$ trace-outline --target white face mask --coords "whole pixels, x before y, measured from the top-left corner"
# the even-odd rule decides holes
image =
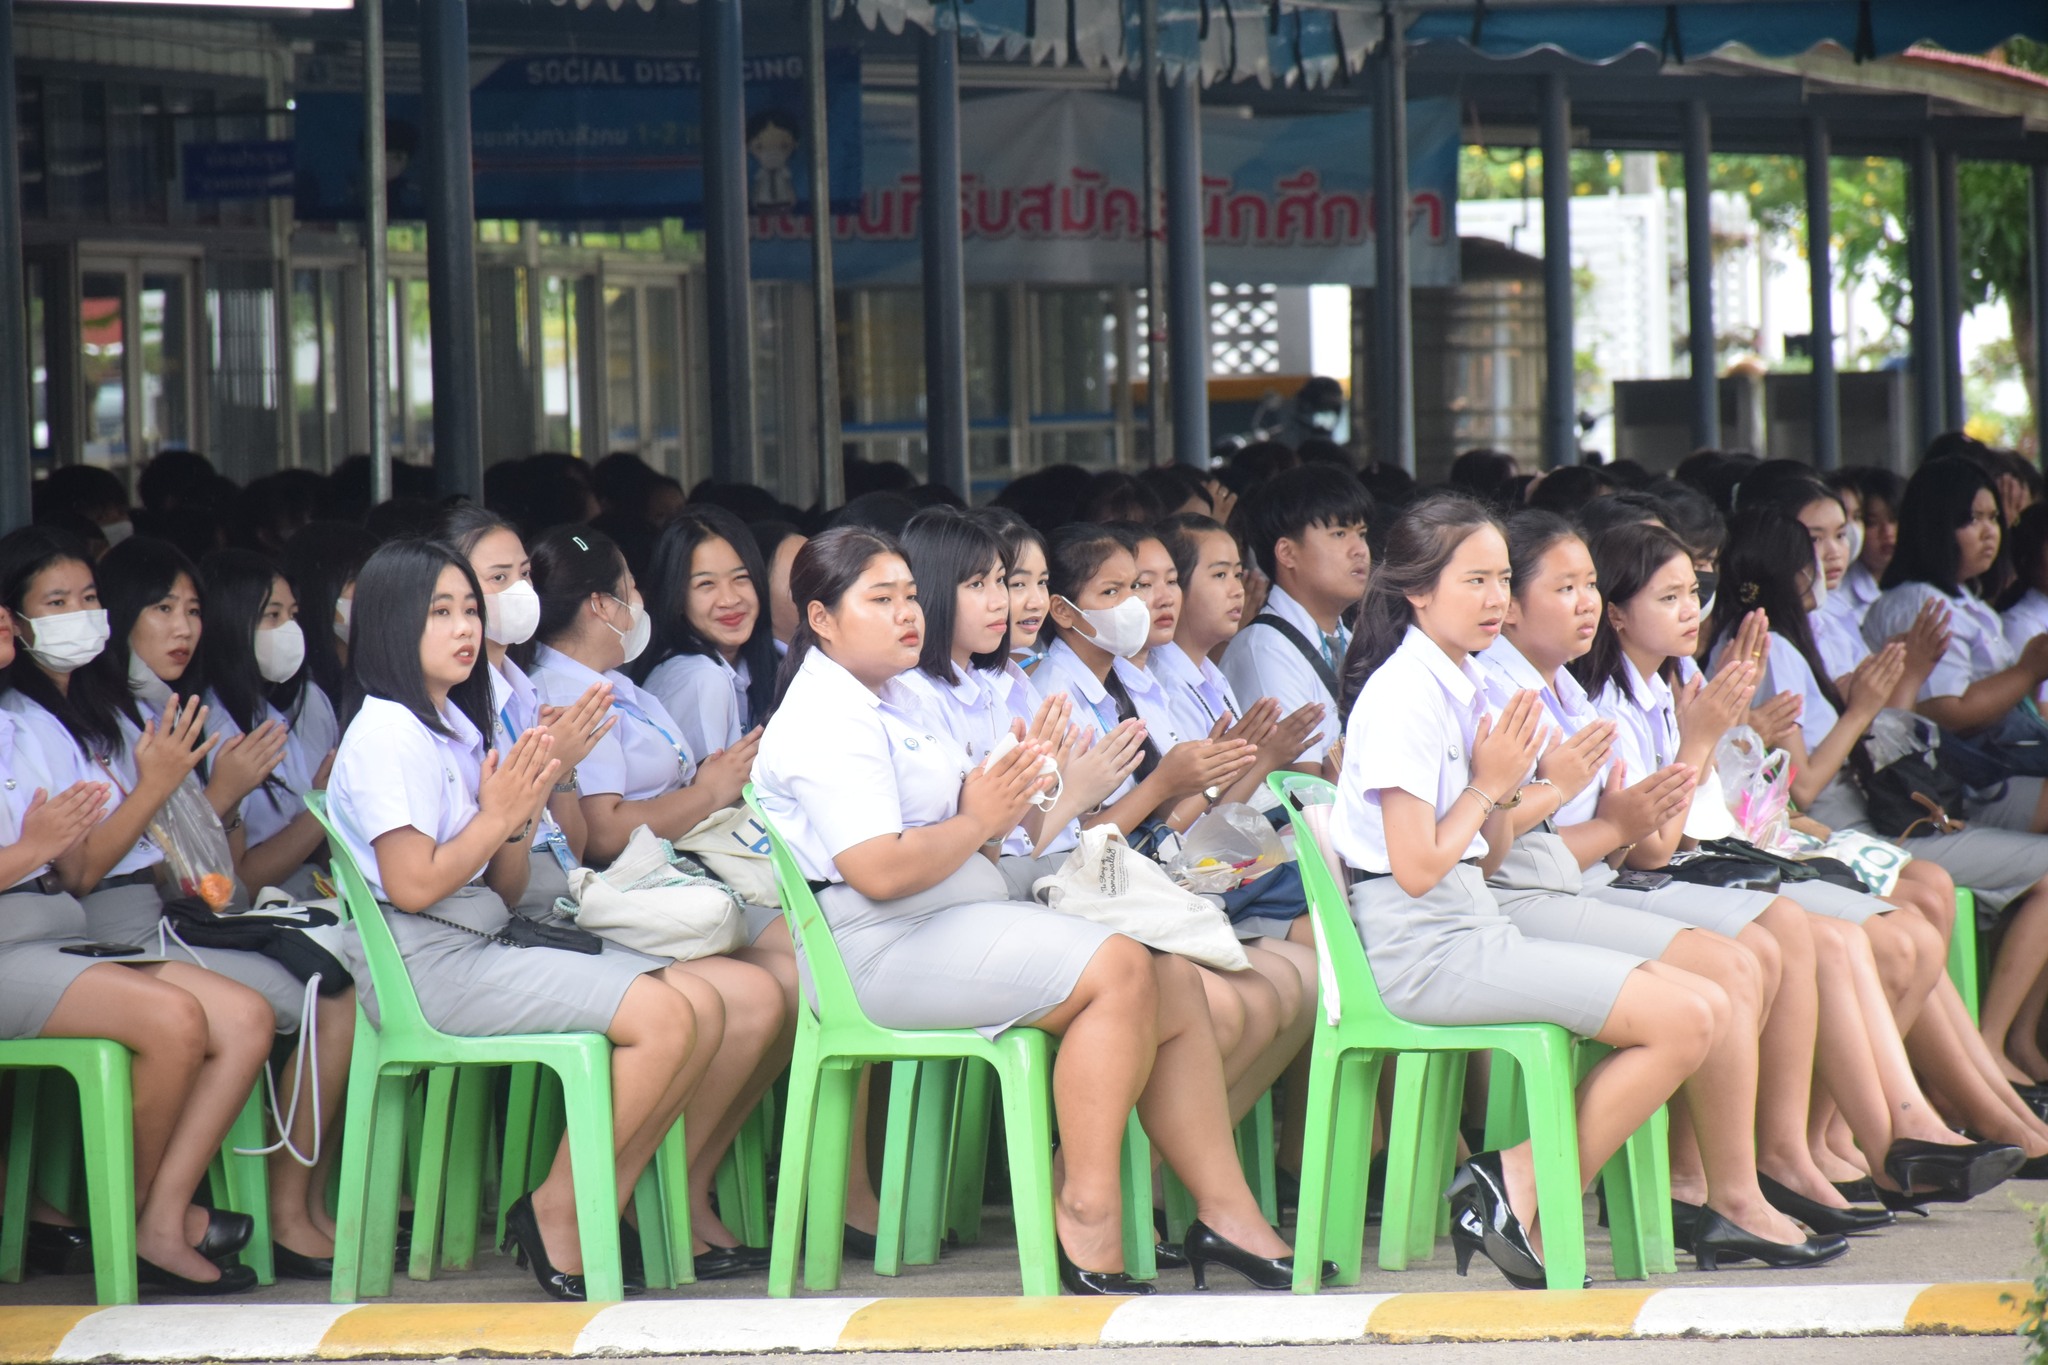
[[[1063,788],[1063,777],[1055,761],[1049,756],[1042,761],[1040,774],[1054,778],[1054,787],[1029,799],[1042,811],[1052,811]],[[1019,744],[1013,733],[1005,731],[997,740],[983,764],[984,768],[990,767]]]
[[[643,605],[625,602],[615,596],[612,600],[627,608],[632,620],[631,628],[622,632],[606,621],[607,627],[620,635],[626,664],[634,661],[645,649],[651,637],[651,619]]]
[[[171,686],[158,677],[141,656],[131,651],[128,672],[131,690],[137,698],[149,704],[152,708],[160,713],[166,709],[172,694]]]
[[[107,541],[110,548],[120,544],[135,533],[132,521],[124,519],[100,526],[101,533]]]
[[[1811,595],[1813,599],[1813,611],[1818,612],[1824,608],[1828,600],[1830,591],[1827,585],[1825,569],[1821,561],[1818,545],[1815,549],[1814,574],[1811,589]]]
[[[349,637],[352,615],[352,598],[343,597],[337,599],[335,607],[334,635],[345,644]]]
[[[1865,534],[1863,524],[1859,521],[1852,520],[1847,523],[1846,532],[1850,564],[1853,566],[1860,558],[1865,542]]]
[[[254,639],[254,655],[261,676],[269,683],[282,683],[297,674],[305,659],[305,642],[302,629],[296,621],[287,621],[277,626],[257,630]]]
[[[109,614],[103,609],[90,609],[29,619],[35,641],[24,644],[31,656],[48,672],[67,674],[92,661],[103,651],[110,638]]]
[[[1083,609],[1061,597],[1093,630],[1092,643],[1120,657],[1129,658],[1146,647],[1151,631],[1151,612],[1146,602],[1135,596],[1127,596],[1113,607],[1105,609]]]
[[[531,639],[537,629],[541,613],[541,601],[531,582],[522,578],[499,592],[485,595],[485,635],[490,641],[503,645],[521,644]]]

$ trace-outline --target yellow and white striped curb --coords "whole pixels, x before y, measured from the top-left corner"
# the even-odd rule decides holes
[[[1190,1345],[1300,1345],[1372,1341],[1504,1341],[1611,1338],[2013,1334],[2029,1287],[2019,1282],[1640,1289],[1545,1293],[1492,1292],[1121,1298],[834,1298],[779,1300],[666,1300],[604,1306],[557,1304],[218,1305],[0,1308],[0,1363],[433,1359],[470,1355],[567,1359],[665,1355]]]

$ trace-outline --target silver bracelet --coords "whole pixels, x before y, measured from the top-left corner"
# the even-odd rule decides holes
[[[1476,786],[1468,783],[1463,788],[1463,792],[1470,792],[1479,798],[1485,806],[1485,814],[1489,816],[1500,807],[1500,803],[1496,801]]]

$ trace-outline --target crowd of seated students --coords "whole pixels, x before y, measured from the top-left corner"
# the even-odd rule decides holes
[[[977,509],[895,465],[848,461],[846,505],[802,511],[749,484],[680,485],[631,456],[538,455],[489,469],[482,503],[434,497],[425,471],[399,465],[395,498],[371,506],[367,461],[232,484],[191,451],[156,456],[129,490],[104,469],[65,467],[37,486],[35,521],[0,542],[0,1037],[109,1037],[133,1050],[137,1241],[146,1286],[187,1296],[246,1292],[250,1219],[199,1202],[200,1179],[253,1089],[271,1097],[270,1236],[281,1276],[330,1276],[336,1227],[326,1197],[359,1010],[374,1029],[379,1008],[353,926],[313,977],[260,950],[194,945],[193,905],[164,879],[166,812],[216,821],[234,864],[230,915],[272,887],[293,903],[331,895],[328,841],[301,798],[325,790],[341,841],[382,903],[427,1022],[451,1034],[598,1032],[612,1041],[613,1131],[629,1291],[639,1278],[630,1191],[667,1131],[684,1118],[697,1278],[758,1275],[768,1259],[720,1218],[713,1174],[789,1058],[806,973],[780,910],[748,903],[739,947],[679,962],[604,940],[596,953],[522,952],[506,939],[514,919],[560,924],[575,869],[607,867],[643,829],[673,844],[733,812],[748,784],[812,885],[866,1014],[890,1028],[1038,1028],[1057,1037],[1055,1219],[1062,1281],[1075,1294],[1153,1293],[1123,1265],[1122,1136],[1132,1110],[1195,1202],[1196,1219],[1159,1262],[1286,1289],[1292,1253],[1245,1183],[1232,1130],[1272,1090],[1282,1173],[1298,1165],[1319,972],[1300,876],[1284,868],[1223,898],[1249,967],[1232,972],[1159,951],[1033,896],[1096,828],[1161,859],[1209,811],[1240,804],[1285,827],[1267,777],[1297,771],[1334,785],[1329,835],[1379,991],[1393,1013],[1423,1024],[1552,1021],[1613,1048],[1580,1085],[1577,1124],[1585,1183],[1659,1106],[1670,1105],[1674,1229],[1701,1264],[1819,1265],[1905,1212],[2048,1174],[2048,758],[2036,699],[2048,694],[2048,510],[2035,466],[1957,436],[1939,441],[1912,478],[1702,451],[1663,479],[1627,463],[1525,474],[1502,452],[1469,451],[1438,491],[1314,438],[1240,448],[1210,471],[1039,469]],[[1794,826],[1817,838],[1874,827],[1868,736],[1908,711],[1933,724],[1959,807],[1898,835],[1895,876],[1784,881],[1774,891],[1675,877],[1702,811],[1722,801],[1716,753],[1738,725],[1790,755]],[[1545,1283],[1530,1148],[1463,1153],[1448,1195],[1459,1268],[1484,1255],[1519,1287]],[[509,1210],[507,1230],[548,1295],[585,1296],[567,1147]],[[31,1209],[29,1264],[52,1275],[91,1268],[83,1209]],[[1977,1021],[1946,971],[1961,886],[1995,945]],[[855,1123],[844,1244],[872,1256],[878,1217],[863,1121]]]

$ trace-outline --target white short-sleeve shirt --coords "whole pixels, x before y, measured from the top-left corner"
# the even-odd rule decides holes
[[[1186,726],[1181,711],[1174,706],[1172,694],[1160,676],[1128,659],[1118,658],[1113,662],[1112,672],[1124,689],[1153,742],[1163,754],[1179,743],[1206,738],[1207,725],[1197,730]]]
[[[313,788],[313,779],[323,761],[339,740],[334,708],[322,689],[309,679],[303,685],[297,719],[288,719],[274,705],[264,702],[262,721],[278,720],[288,724],[285,752],[273,774],[275,781],[261,784],[241,805],[247,845],[253,848],[279,833],[304,811],[302,796]],[[223,744],[243,731],[211,692],[205,697],[209,710],[205,728],[208,734],[220,734]]]
[[[807,879],[843,881],[833,860],[839,853],[875,838],[941,822],[957,814],[960,787],[970,767],[963,749],[949,738],[928,705],[902,677],[890,679],[878,692],[870,689],[816,646],[807,651],[783,701],[765,729],[751,776],[763,810],[789,844]]]
[[[61,722],[49,710],[12,688],[0,697],[0,706],[12,711],[44,760],[56,791],[82,781],[101,783],[110,788],[104,814],[110,815],[135,787],[138,778],[132,751],[141,731],[123,716],[118,720],[123,742],[119,751],[102,761],[85,753]],[[145,835],[105,875],[124,876],[162,863],[165,854]]]
[[[680,726],[680,736],[693,755],[704,756],[729,748],[743,737],[750,722],[749,690],[752,670],[744,659],[730,665],[721,655],[677,654],[650,671],[644,685]]]
[[[1592,702],[1598,714],[1616,722],[1615,757],[1626,764],[1626,780],[1633,783],[1675,761],[1680,738],[1672,689],[1660,671],[1645,679],[1625,655],[1621,659],[1626,685],[1606,684]]]
[[[1786,691],[1800,694],[1802,705],[1798,723],[1808,752],[1822,743],[1841,715],[1822,692],[1814,670],[1795,645],[1783,636],[1774,633],[1770,635],[1764,670],[1754,700],[1759,704]],[[1717,666],[1731,638],[1726,636],[1710,657],[1710,664]]]
[[[1919,694],[1921,700],[1962,695],[1974,682],[2013,666],[2019,653],[2008,643],[2000,616],[1966,587],[1953,597],[1928,584],[1912,582],[1886,590],[1865,616],[1862,629],[1865,640],[1873,649],[1910,628],[1926,600],[1940,600],[1950,608],[1950,647],[1935,665]]]
[[[1859,560],[1851,563],[1835,593],[1830,593],[1830,603],[1839,595],[1843,600],[1842,610],[1860,628],[1861,622],[1882,593],[1878,578]]]
[[[1120,721],[1116,704],[1104,685],[1064,640],[1054,640],[1031,678],[1042,695],[1050,695],[1061,689],[1066,689],[1073,701],[1072,722],[1092,729],[1094,740],[1099,743]],[[1104,801],[1105,806],[1122,799],[1136,786],[1135,778],[1128,778]],[[1157,739],[1152,742],[1164,752]]]
[[[343,736],[330,777],[329,798],[341,837],[380,900],[388,900],[375,852],[373,840],[393,830],[410,827],[444,845],[459,835],[476,815],[485,739],[470,719],[450,703],[438,715],[451,734],[436,734],[401,704],[375,696],[365,700]],[[471,871],[471,881],[484,871],[487,860]]]
[[[23,815],[38,789],[52,798],[79,778],[67,776],[66,780],[59,782],[34,733],[10,710],[0,710],[0,844],[12,845],[21,839]],[[47,862],[24,875],[22,882],[30,881],[49,870]]]
[[[1476,657],[1490,709],[1497,713],[1521,690],[1536,691],[1545,706],[1548,723],[1554,728],[1558,741],[1567,738],[1602,718],[1578,680],[1565,669],[1558,669],[1555,679],[1546,679],[1504,634]],[[1607,768],[1603,768],[1584,789],[1559,808],[1552,820],[1559,828],[1582,824],[1594,818]]]
[[[1169,642],[1151,650],[1146,667],[1164,684],[1179,732],[1206,737],[1217,721],[1227,715],[1234,719],[1242,714],[1234,692],[1225,674],[1207,658],[1193,659],[1175,643]],[[1326,719],[1326,731],[1334,723]]]
[[[492,720],[490,747],[506,755],[520,735],[539,724],[540,695],[532,679],[508,657],[500,665],[490,666],[488,674],[491,692]],[[536,851],[547,848],[552,834],[560,827],[544,805],[537,820],[531,848]]]
[[[544,644],[537,651],[532,679],[542,701],[555,706],[570,706],[593,684],[603,681],[612,685],[617,722],[577,767],[577,781],[583,795],[614,794],[633,801],[651,799],[689,784],[696,771],[696,759],[682,736],[682,729],[658,699],[615,670],[601,673]]]
[[[2037,589],[2030,589],[2002,614],[2003,633],[2008,643],[2016,653],[2024,648],[2028,641],[2037,635],[2048,633],[2048,596]]]
[[[1808,614],[1808,624],[1817,652],[1832,682],[1849,675],[1872,651],[1863,638],[1860,627],[1865,612],[1851,605],[1852,599],[1847,592],[1838,590],[1830,593],[1822,608]]]
[[[1347,864],[1364,872],[1390,874],[1382,806],[1382,791],[1398,788],[1432,804],[1441,821],[1470,781],[1471,749],[1478,720],[1489,711],[1481,670],[1469,657],[1456,661],[1412,625],[1395,653],[1368,678],[1347,722],[1345,757],[1330,828],[1334,846]],[[1487,851],[1484,836],[1476,832],[1460,858],[1477,859]]]
[[[1322,702],[1329,717],[1338,716],[1338,701],[1303,654],[1277,630],[1254,621],[1245,624],[1225,650],[1222,669],[1239,698],[1276,698],[1284,716],[1311,702]],[[1352,632],[1340,623],[1333,639],[1326,642],[1320,627],[1306,609],[1276,584],[1271,590],[1262,614],[1272,614],[1292,624],[1312,647],[1323,650],[1333,676],[1340,674]],[[1321,762],[1335,736],[1335,724],[1325,726],[1321,737],[1301,754],[1302,762]]]
[[[942,729],[945,737],[959,748],[971,768],[985,762],[1002,736],[1009,733],[1012,720],[1022,718],[1028,727],[1035,715],[1038,698],[1023,674],[1007,663],[1002,672],[971,668],[957,673],[949,683],[934,679],[920,669],[912,669],[899,677]],[[1033,841],[1020,827],[1005,837],[1002,850],[1005,856],[1027,856],[1033,853]],[[1048,842],[1047,854],[1070,849],[1078,840],[1078,823],[1071,822]]]

